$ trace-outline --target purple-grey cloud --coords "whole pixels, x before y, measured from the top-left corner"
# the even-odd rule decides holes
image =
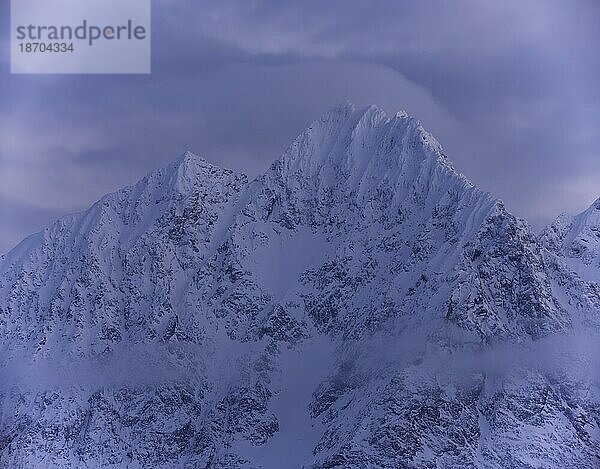
[[[210,160],[254,175],[263,170],[310,121],[336,103],[349,99],[358,105],[377,104],[390,112],[404,109],[420,118],[442,143],[457,167],[475,182],[505,200],[509,208],[540,226],[561,211],[580,211],[600,194],[600,91],[595,83],[600,65],[594,46],[600,38],[600,7],[595,1],[509,1],[411,2],[382,0],[376,4],[355,0],[290,2],[225,0],[217,1],[157,0],[153,12],[153,71],[152,75],[43,76],[10,75],[7,60],[0,62],[0,207],[12,203],[19,209],[1,211],[0,253],[7,250],[21,238],[48,223],[48,217],[84,208],[104,193],[126,185],[189,148],[204,155]],[[3,32],[8,31],[7,6],[3,1],[0,11]]]

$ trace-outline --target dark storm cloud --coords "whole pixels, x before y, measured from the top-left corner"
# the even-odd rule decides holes
[[[599,44],[600,12],[596,2],[516,1],[501,2],[474,0],[455,2],[355,1],[176,1],[160,0],[153,3],[153,74],[148,76],[39,76],[9,75],[6,56],[0,62],[0,200],[13,201],[18,210],[3,210],[0,253],[32,230],[47,224],[47,215],[81,209],[106,192],[132,182],[152,168],[163,165],[188,148],[203,154],[210,160],[254,175],[263,170],[310,121],[336,103],[349,99],[359,105],[378,104],[389,112],[405,109],[420,118],[439,139],[458,168],[477,183],[505,200],[510,209],[539,225],[563,210],[579,211],[600,194],[600,122],[597,78],[600,66],[593,44]],[[3,30],[8,29],[5,1],[0,8]]]

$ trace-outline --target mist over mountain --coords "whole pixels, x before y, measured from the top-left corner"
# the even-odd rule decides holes
[[[263,174],[251,181],[243,174],[221,168],[190,152],[131,186],[104,197],[87,210],[61,219],[40,233],[27,238],[0,260],[0,465],[13,468],[206,468],[286,467],[493,468],[598,468],[600,464],[600,200],[579,216],[562,215],[539,235],[454,169],[439,143],[413,118],[402,112],[389,116],[374,106],[359,110],[347,102],[313,122]]]

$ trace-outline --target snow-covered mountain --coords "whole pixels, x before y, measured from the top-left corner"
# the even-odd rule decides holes
[[[12,468],[233,468],[237,467],[592,468],[600,467],[600,410],[598,336],[600,322],[599,203],[575,218],[562,217],[538,237],[519,219],[453,169],[439,144],[416,120],[400,112],[391,118],[375,107],[359,110],[349,104],[333,109],[306,129],[265,174],[252,181],[189,153],[137,183],[101,199],[87,211],[61,219],[41,233],[27,239],[0,260],[0,466]]]

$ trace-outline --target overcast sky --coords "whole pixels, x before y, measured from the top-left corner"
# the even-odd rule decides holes
[[[153,2],[152,75],[10,75],[8,59],[9,1],[1,0],[2,53],[0,57],[0,252],[4,252],[26,235],[39,230],[60,215],[85,208],[102,195],[131,183],[190,149],[217,163],[255,175],[266,168],[304,127],[335,104],[349,100],[359,106],[375,104],[391,113],[402,109],[419,118],[438,139],[457,168],[479,186],[504,200],[509,209],[538,228],[562,211],[581,212],[600,194],[600,1],[560,0],[356,1],[157,0]]]

